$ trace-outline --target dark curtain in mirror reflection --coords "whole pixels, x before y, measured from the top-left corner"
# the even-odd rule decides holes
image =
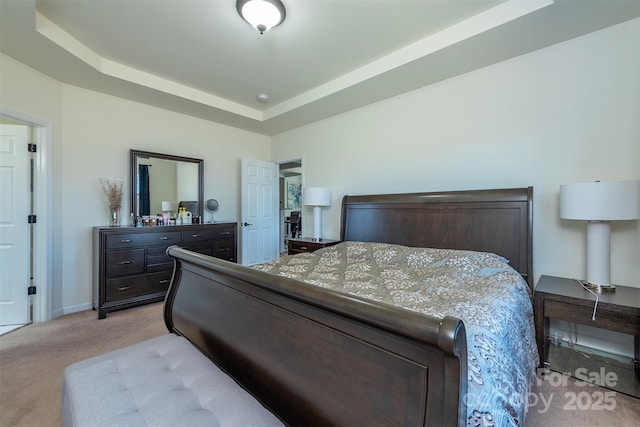
[[[149,179],[149,165],[139,165],[139,194],[140,206],[139,211],[141,216],[150,215],[150,202]]]

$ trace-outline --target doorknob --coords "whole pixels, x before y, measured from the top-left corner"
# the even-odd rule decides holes
[[[241,225],[246,226],[250,226],[254,224],[250,224],[246,222],[245,222]]]

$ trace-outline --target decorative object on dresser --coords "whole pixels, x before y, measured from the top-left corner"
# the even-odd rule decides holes
[[[109,222],[111,226],[119,226],[121,220],[120,213],[122,204],[123,188],[123,181],[119,178],[101,178],[101,184],[107,201],[109,205]]]
[[[237,263],[237,223],[220,223],[212,224],[160,227],[94,227],[93,232],[93,304],[98,313],[99,318],[104,318],[109,312],[163,300],[170,282],[173,269],[173,260],[165,254],[168,246],[177,245],[196,252]]]
[[[323,187],[306,187],[303,192],[303,204],[307,206],[312,206],[313,208],[314,223],[313,230],[313,239],[319,242],[321,238],[322,228],[321,207],[330,206],[330,201],[331,197],[329,188]]]
[[[209,223],[213,223],[213,213],[217,211],[219,208],[219,202],[215,199],[208,199],[206,202],[205,207],[207,211],[211,213]]]
[[[340,240],[325,239],[317,240],[311,238],[305,237],[298,238],[288,239],[288,255],[292,255],[300,253],[306,253],[313,252],[319,249],[330,246],[340,243]]]
[[[561,185],[560,190],[560,216],[564,219],[588,221],[587,226],[587,278],[584,285],[598,292],[607,291],[613,291],[616,287],[610,283],[610,226],[609,221],[626,220],[634,220],[640,218],[640,181],[603,182],[597,181],[593,182]]]

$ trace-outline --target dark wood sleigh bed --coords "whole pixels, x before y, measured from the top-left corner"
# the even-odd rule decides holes
[[[170,331],[186,336],[210,358],[288,425],[384,426],[399,425],[414,426],[465,425],[467,414],[465,399],[467,387],[467,346],[463,321],[452,317],[437,318],[348,295],[172,247],[167,251],[176,260],[176,268],[165,303],[165,321]],[[341,240],[393,243],[411,246],[475,250],[496,253],[506,258],[532,288],[532,192],[530,188],[359,196],[345,196],[342,203]]]

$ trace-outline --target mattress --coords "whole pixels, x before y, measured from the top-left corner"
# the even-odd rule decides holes
[[[452,316],[462,320],[465,326],[468,354],[467,426],[495,426],[523,425],[526,414],[528,393],[534,379],[539,360],[535,338],[530,290],[521,275],[508,265],[508,260],[491,253],[468,251],[410,247],[383,243],[344,242],[315,252],[282,257],[273,262],[253,267],[259,270],[299,280],[322,287],[437,317]]]

